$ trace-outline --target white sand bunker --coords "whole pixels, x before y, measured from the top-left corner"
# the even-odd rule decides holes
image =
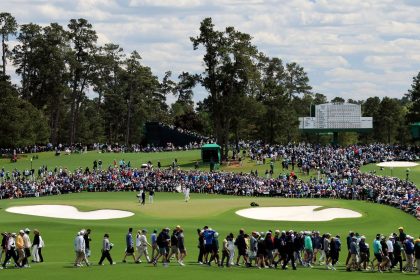
[[[296,207],[263,207],[249,208],[237,211],[236,210],[236,214],[247,218],[259,220],[280,221],[330,221],[337,218],[358,218],[362,216],[360,213],[351,210],[340,208],[330,208],[324,209],[317,211],[313,211],[322,206],[298,206]]]
[[[19,206],[7,208],[6,211],[12,213],[46,217],[55,218],[71,219],[80,220],[101,220],[130,217],[134,215],[134,213],[128,211],[116,210],[112,210],[108,209],[91,211],[85,212],[81,212],[76,208],[72,206],[62,205],[32,205],[30,206]]]
[[[377,166],[384,167],[413,167],[418,165],[419,164],[414,162],[400,161],[391,161],[387,162],[382,162],[377,164]]]

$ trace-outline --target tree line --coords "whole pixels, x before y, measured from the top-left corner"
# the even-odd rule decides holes
[[[193,49],[203,53],[203,72],[196,74],[186,72],[180,73],[175,80],[169,70],[160,81],[149,66],[143,65],[141,56],[136,50],[128,54],[116,43],[98,45],[96,31],[86,19],[71,19],[66,27],[54,22],[44,27],[34,23],[19,25],[10,13],[0,13],[0,34],[2,41],[2,56],[0,72],[0,108],[2,115],[0,122],[0,146],[9,147],[48,143],[82,143],[87,144],[99,142],[132,144],[143,142],[143,124],[148,121],[159,121],[204,134],[213,136],[223,148],[223,153],[227,156],[228,146],[242,140],[261,140],[268,143],[286,143],[292,141],[323,141],[323,135],[302,135],[298,129],[298,116],[309,116],[310,105],[329,102],[324,94],[313,92],[308,76],[303,67],[294,62],[283,62],[281,58],[267,56],[252,43],[252,37],[231,27],[220,30],[216,29],[211,18],[205,18],[200,24],[198,36],[190,38]],[[374,117],[374,131],[360,136],[347,133],[341,135],[343,142],[349,141],[400,143],[411,142],[408,123],[420,121],[420,72],[413,80],[412,88],[400,99],[372,97],[362,100],[350,100],[346,102],[362,104],[363,115]],[[199,85],[209,93],[204,100],[195,105],[193,101],[194,91]],[[7,62],[12,63],[20,80],[19,85],[13,85],[6,70]],[[166,101],[168,95],[176,95],[177,101],[169,106]],[[10,38],[15,38],[16,44],[10,48]],[[338,97],[330,102],[342,102],[347,101]]]

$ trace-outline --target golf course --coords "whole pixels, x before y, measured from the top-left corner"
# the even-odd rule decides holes
[[[135,192],[104,192],[98,193],[83,192],[79,193],[31,198],[0,200],[0,231],[15,232],[25,228],[38,229],[45,243],[43,250],[44,262],[32,264],[30,269],[4,269],[0,271],[2,279],[18,278],[23,279],[117,279],[131,277],[186,279],[194,278],[207,279],[253,279],[269,277],[286,277],[290,279],[330,279],[334,278],[349,279],[356,277],[362,279],[377,279],[410,278],[415,274],[359,272],[346,273],[344,265],[346,256],[345,239],[350,230],[366,236],[366,241],[371,245],[377,233],[388,236],[402,226],[408,234],[417,237],[420,232],[420,223],[412,216],[392,207],[363,201],[332,199],[313,199],[250,197],[192,193],[190,202],[185,202],[183,193],[156,193],[153,204],[140,205]],[[298,270],[248,269],[242,267],[222,268],[197,264],[198,244],[197,228],[201,228],[206,225],[219,233],[219,243],[231,232],[236,236],[240,228],[244,228],[246,232],[276,230],[314,230],[340,236],[342,241],[342,249],[337,271],[326,270],[324,266],[315,266],[311,269],[298,266]],[[129,257],[127,263],[122,263],[125,247],[125,236],[129,227],[134,227],[133,237],[138,230],[148,229],[148,239],[155,228],[159,233],[162,228],[169,227],[172,231],[179,224],[184,230],[187,255],[184,268],[173,259],[167,268],[160,264],[156,267],[147,263],[135,264]],[[32,166],[35,170],[45,164],[50,169],[57,168],[66,168],[71,171],[77,168],[91,167],[93,161],[102,159],[104,168],[123,158],[135,168],[150,160],[154,166],[159,160],[163,167],[169,166],[176,157],[181,168],[188,169],[194,168],[194,163],[200,159],[200,151],[194,150],[177,152],[118,154],[101,154],[94,152],[56,156],[52,153],[39,153],[37,159],[32,160]],[[291,211],[290,220],[274,221],[251,219],[237,215],[236,211],[249,208],[251,202],[256,202],[261,207],[277,207],[320,206],[313,211],[320,211],[332,208],[348,209],[359,213],[361,217],[351,218],[339,218],[328,221],[295,221]],[[124,218],[97,220],[84,220],[77,215],[64,219],[57,213],[56,218],[33,215],[10,213],[5,210],[11,207],[26,206],[32,205],[60,205],[75,206],[80,216],[86,212],[107,209],[128,211],[135,215]],[[75,256],[73,242],[78,231],[88,228],[92,230],[90,267],[73,268],[73,264]],[[110,253],[117,265],[110,266],[106,261],[104,266],[97,266],[101,254],[102,240],[104,233],[110,234],[110,241],[115,245]],[[6,171],[30,169],[32,154],[19,159],[16,164],[3,159],[1,165]],[[258,165],[248,160],[241,167],[222,166],[222,170],[229,170],[235,172],[249,172],[257,169],[261,175],[270,165]],[[275,162],[274,177],[282,173],[280,162]],[[410,176],[414,177],[415,167]],[[208,166],[199,167],[207,170]]]

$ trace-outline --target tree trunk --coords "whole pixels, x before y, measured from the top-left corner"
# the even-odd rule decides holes
[[[128,102],[127,107],[128,107],[127,118],[126,131],[126,135],[125,142],[126,146],[128,146],[130,141],[130,130],[131,114],[132,96],[132,84],[131,82],[130,86]]]
[[[5,80],[6,74],[6,49],[5,40],[5,36],[6,35],[2,34],[2,64],[3,62],[2,67],[2,73],[3,71],[2,75],[4,80]]]

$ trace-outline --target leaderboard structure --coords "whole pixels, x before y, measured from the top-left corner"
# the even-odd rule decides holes
[[[324,104],[316,105],[311,106],[311,117],[299,117],[299,128],[302,133],[332,133],[334,138],[333,142],[337,143],[339,132],[352,132],[365,133],[371,131],[373,127],[373,117],[362,117],[361,105],[348,103],[328,103]]]

